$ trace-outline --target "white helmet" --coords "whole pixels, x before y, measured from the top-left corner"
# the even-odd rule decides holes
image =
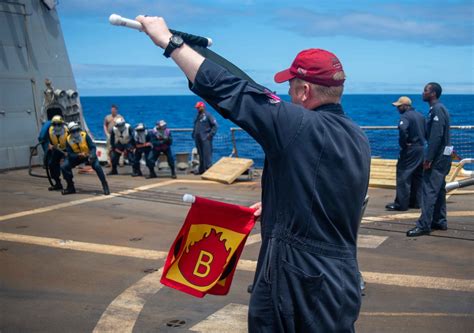
[[[81,130],[81,126],[77,122],[73,121],[69,123],[68,124],[68,130],[71,132],[77,130]]]
[[[143,123],[139,123],[135,128],[136,131],[144,131],[145,129],[145,125]]]
[[[167,124],[164,120],[161,120],[156,123],[157,127],[157,128],[161,128],[162,129],[166,128]]]
[[[115,120],[115,126],[118,127],[123,127],[125,125],[125,121],[124,118],[120,117],[117,117]]]

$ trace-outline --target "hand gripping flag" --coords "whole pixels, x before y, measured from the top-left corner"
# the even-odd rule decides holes
[[[255,223],[254,209],[246,207],[224,203],[197,197],[192,205],[182,227],[170,249],[164,268],[161,283],[169,287],[177,289],[197,297],[202,297],[207,294],[220,295],[226,295],[229,290],[237,264],[247,238]]]

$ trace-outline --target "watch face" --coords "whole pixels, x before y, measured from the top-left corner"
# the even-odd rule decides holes
[[[174,35],[172,36],[170,41],[177,46],[180,46],[183,42],[183,41],[182,37],[177,35]]]

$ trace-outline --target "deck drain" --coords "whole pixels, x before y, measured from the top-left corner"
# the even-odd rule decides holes
[[[138,241],[142,240],[142,237],[133,237],[135,238],[130,238],[129,241]]]
[[[154,268],[150,268],[146,269],[142,272],[147,273],[153,273],[158,271],[158,269]]]
[[[175,327],[173,328],[180,327],[181,327],[187,323],[184,320],[174,319],[169,321],[166,324],[166,326],[171,327]]]

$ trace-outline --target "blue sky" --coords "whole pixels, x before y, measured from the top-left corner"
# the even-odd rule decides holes
[[[128,0],[65,0],[59,2],[58,10],[69,55],[80,93],[84,96],[99,95],[163,95],[190,94],[184,77],[171,60],[164,58],[160,49],[153,45],[146,35],[133,30],[112,26],[108,22],[108,16],[113,13],[132,18],[139,14],[162,15],[173,29],[210,37],[214,40],[213,50],[230,60],[243,69],[258,82],[280,93],[286,93],[289,85],[272,83],[274,72],[288,68],[298,51],[309,48],[323,48],[334,52],[342,62],[347,76],[346,93],[393,93],[400,94],[421,93],[424,84],[431,81],[439,82],[447,93],[474,93],[474,7],[472,1],[411,0],[303,1],[296,2],[279,0],[265,1],[243,0],[239,1],[221,0],[192,1],[182,0],[164,1]]]

